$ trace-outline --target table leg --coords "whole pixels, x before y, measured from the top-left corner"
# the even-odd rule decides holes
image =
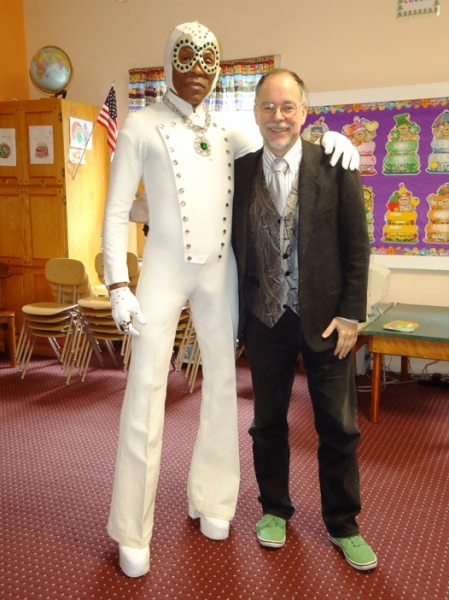
[[[401,356],[401,381],[406,381],[409,379],[408,372],[408,356]]]
[[[374,352],[372,354],[373,359],[372,376],[371,404],[370,413],[370,419],[372,423],[377,423],[379,414],[380,398],[381,378],[381,374],[382,354]]]

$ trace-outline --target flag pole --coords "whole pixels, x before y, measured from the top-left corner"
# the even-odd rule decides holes
[[[85,143],[83,148],[82,153],[77,164],[75,172],[72,176],[74,180],[75,179],[79,169],[79,167],[82,161],[85,154],[85,152],[93,134],[95,128],[98,122],[98,118],[100,115],[103,108],[103,106],[102,106],[97,116],[97,118],[93,124],[93,126]],[[110,87],[110,91],[114,86],[115,81],[113,81]]]

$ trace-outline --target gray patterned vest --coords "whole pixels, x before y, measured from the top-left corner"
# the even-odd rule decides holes
[[[288,307],[299,315],[298,276],[298,172],[292,187],[282,219],[280,218],[272,200],[265,181],[261,159],[258,166],[252,189],[252,195],[249,214],[249,228],[246,276],[244,286],[245,302],[248,310],[270,328],[274,326]]]

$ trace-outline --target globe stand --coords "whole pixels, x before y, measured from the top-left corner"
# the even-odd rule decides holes
[[[54,95],[55,98],[59,98],[65,99],[67,94],[67,90],[64,89]]]

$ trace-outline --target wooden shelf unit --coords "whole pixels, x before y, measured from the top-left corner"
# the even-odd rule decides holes
[[[69,161],[71,117],[73,126],[75,118],[95,123],[101,108],[65,99],[47,98],[46,99],[14,102],[0,102],[0,144],[2,140],[2,130],[14,130],[16,157],[15,165],[1,164],[10,161],[0,158],[0,260],[10,265],[12,274],[7,283],[7,305],[15,310],[18,331],[22,325],[21,308],[24,304],[53,299],[44,275],[44,265],[48,259],[56,257],[76,258],[84,263],[94,285],[98,283],[94,266],[95,255],[101,251],[102,221],[109,177],[110,154],[106,139],[108,134],[103,126],[95,125],[92,134],[92,150],[86,149],[83,162],[79,166]],[[37,127],[52,127],[53,157],[51,164],[33,157]]]

